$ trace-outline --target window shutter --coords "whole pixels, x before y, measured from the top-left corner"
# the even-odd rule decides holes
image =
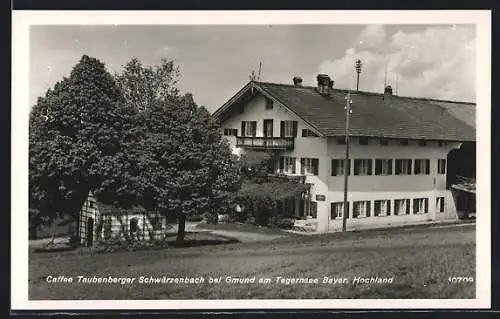
[[[421,160],[415,160],[414,163],[414,172],[415,174],[419,174],[420,172],[420,165],[419,165],[421,162]]]
[[[392,165],[393,161],[391,158],[388,162],[388,174],[392,175],[393,173]]]
[[[431,160],[427,159],[425,161],[425,174],[428,175],[430,174],[430,161]]]
[[[255,121],[253,121],[252,124],[252,136],[255,137],[256,135],[257,126],[257,122]]]
[[[284,170],[284,157],[280,157],[279,168],[280,172],[283,172]]]
[[[302,157],[300,161],[301,165],[301,175],[304,175],[305,173],[305,159],[303,158]]]
[[[411,175],[412,173],[412,161],[410,158],[407,162],[408,171],[408,175]]]
[[[371,160],[368,160],[368,175],[372,175],[372,168],[373,160],[369,159]]]
[[[337,174],[337,167],[339,164],[338,160],[332,159],[331,164],[331,176],[336,176]]]
[[[366,216],[369,217],[371,216],[371,201],[367,201],[366,212]]]
[[[295,174],[296,174],[296,159],[294,156],[292,159],[292,173]]]
[[[427,198],[424,200],[425,210],[424,210],[427,214],[428,210],[428,200]]]
[[[246,126],[246,122],[244,121],[242,121],[241,124],[241,136],[244,137],[245,135],[246,129],[245,131]]]
[[[347,220],[349,217],[349,209],[350,205],[349,207],[350,202],[347,202],[346,209],[343,213],[347,214],[346,215]]]
[[[285,121],[280,121],[280,137],[284,137],[285,135]]]
[[[386,215],[389,216],[391,215],[391,202],[392,201],[388,200],[386,202]]]
[[[297,121],[293,121],[293,137],[297,137],[298,126],[298,122]]]
[[[410,213],[410,200],[408,199],[406,199],[406,214],[409,215]]]
[[[376,159],[375,162],[375,175],[381,175],[382,169],[382,160]]]
[[[395,167],[395,174],[398,175],[401,173],[402,167],[402,161],[400,160],[396,160]]]
[[[312,159],[313,170],[313,174],[316,175],[318,175],[319,165],[319,159]]]
[[[354,160],[354,175],[359,175],[359,160]]]

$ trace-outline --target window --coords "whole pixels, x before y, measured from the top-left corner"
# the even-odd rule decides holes
[[[265,108],[268,109],[273,109],[273,101],[271,99],[267,98],[266,99],[266,104]]]
[[[162,229],[162,225],[161,220],[159,216],[156,216],[152,218],[151,223],[152,228],[156,231],[156,230],[160,230]]]
[[[444,207],[445,203],[444,201],[444,197],[437,197],[436,200],[436,208],[437,212],[441,213],[444,212]]]
[[[302,129],[302,137],[318,137],[318,135],[311,130],[307,129]]]
[[[405,146],[409,145],[409,141],[407,140],[400,140],[400,145]]]
[[[131,235],[137,232],[138,228],[138,222],[137,218],[132,218],[129,222],[129,231]]]
[[[384,216],[388,216],[390,215],[390,211],[391,201],[389,200],[375,200],[374,203],[374,216],[380,217]]]
[[[430,173],[430,160],[428,159],[415,159],[414,164],[414,174],[417,175],[429,175]]]
[[[332,221],[334,219],[340,218],[340,220],[343,216],[344,210],[344,203],[342,202],[332,202],[331,205],[331,217]],[[347,202],[347,218],[349,215],[349,202]]]
[[[372,175],[372,160],[370,159],[355,159],[354,162],[354,175]]]
[[[410,200],[408,199],[396,199],[398,200],[394,200],[394,215],[409,215],[410,213]]]
[[[296,158],[294,157],[280,157],[280,172],[284,173],[295,174],[296,174]]]
[[[331,176],[344,175],[344,159],[332,159],[332,165],[331,172]],[[350,173],[350,165],[347,166],[349,166],[347,172],[348,176]],[[350,159],[348,163],[350,164]]]
[[[438,174],[445,174],[446,172],[446,159],[438,159]]]
[[[297,121],[281,121],[280,124],[280,137],[296,137],[297,135]]]
[[[301,158],[301,174],[304,175],[318,175],[319,160],[316,158]]]
[[[387,146],[389,143],[388,139],[380,139],[380,145]]]
[[[242,136],[256,137],[254,136],[256,136],[257,122],[258,121],[242,121],[241,124],[241,128]]]
[[[336,138],[337,144],[341,145],[345,145],[346,143],[345,137],[338,137]]]
[[[94,203],[91,199],[89,202],[89,208],[93,208],[94,207]]]
[[[411,171],[412,161],[411,159],[396,159],[395,162],[395,174],[398,175],[411,175]]]
[[[428,198],[415,198],[413,201],[413,213],[416,214],[423,214],[428,213]]]
[[[362,145],[368,145],[368,138],[366,137],[360,137],[359,140],[359,144]]]
[[[237,131],[239,130],[235,129],[225,128],[224,131],[224,136],[237,136]]]
[[[355,201],[353,204],[353,218],[360,218],[369,217],[370,215],[370,201]]]
[[[426,141],[424,140],[419,140],[419,146],[423,147],[427,145]]]
[[[375,162],[375,175],[391,175],[392,173],[392,159],[376,159]]]

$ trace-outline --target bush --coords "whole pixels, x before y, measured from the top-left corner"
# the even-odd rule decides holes
[[[218,223],[228,223],[230,220],[230,216],[227,214],[219,214],[218,217]]]
[[[281,218],[283,219],[279,219],[276,224],[276,227],[284,229],[292,229],[295,223],[295,219],[291,218]]]
[[[194,215],[196,216],[188,216],[186,220],[190,222],[201,222],[204,218],[205,217],[198,215]]]

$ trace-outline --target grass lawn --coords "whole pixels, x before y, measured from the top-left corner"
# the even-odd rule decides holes
[[[83,249],[56,253],[30,253],[29,264],[29,295],[31,300],[95,299],[229,299],[366,298],[475,298],[475,283],[449,283],[449,276],[463,276],[475,278],[475,224],[461,227],[439,228],[421,228],[398,230],[388,230],[341,234],[294,236],[267,242],[224,244],[221,238],[205,239],[205,244],[211,244],[210,240],[217,241],[221,245],[192,245],[186,248],[169,248],[152,251],[120,252],[105,254],[97,254]],[[136,278],[132,284],[104,284],[76,283],[77,275],[86,276]],[[204,283],[138,283],[140,276],[149,277],[204,277]],[[372,276],[392,278],[392,283],[355,284],[353,278]],[[319,283],[299,283],[275,282],[278,276],[285,278],[317,278]],[[47,275],[74,277],[75,283],[46,283]],[[225,283],[226,276],[245,278],[256,278],[256,283]],[[207,233],[189,234],[194,242],[203,240],[193,236],[211,236]],[[324,276],[337,279],[337,283],[322,283]],[[209,277],[216,278],[222,277],[222,283],[208,283]],[[271,278],[271,283],[258,283],[259,278]]]

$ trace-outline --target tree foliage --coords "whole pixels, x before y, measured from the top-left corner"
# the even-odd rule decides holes
[[[133,58],[124,65],[121,73],[114,74],[116,81],[126,100],[140,110],[145,110],[150,105],[158,101],[166,101],[175,102],[180,93],[176,86],[180,75],[179,67],[175,66],[173,61],[165,58],[161,59],[160,64],[155,66],[144,66],[137,58]]]
[[[119,75],[111,76],[99,60],[84,55],[68,77],[63,79],[38,100],[30,115],[30,227],[35,230],[42,223],[49,223],[57,217],[68,216],[76,217],[88,192],[92,191],[99,201],[123,208],[140,205],[151,211],[160,212],[168,217],[176,216],[179,221],[178,240],[184,240],[184,225],[187,215],[212,214],[231,207],[234,195],[240,185],[239,168],[229,146],[221,136],[218,126],[205,108],[197,106],[191,94],[181,95],[175,86],[179,73],[172,61],[162,60],[160,65],[146,68],[136,59],[132,59]]]
[[[103,63],[84,54],[79,62],[72,70],[69,77],[64,78],[37,101],[30,114],[29,147],[29,189],[30,226],[33,232],[43,223],[49,223],[57,217],[71,216],[75,217],[88,191],[113,182],[106,180],[109,167],[114,165],[111,159],[124,152],[124,141],[130,140],[134,132],[135,110],[124,105],[124,99],[113,78],[106,70]]]

